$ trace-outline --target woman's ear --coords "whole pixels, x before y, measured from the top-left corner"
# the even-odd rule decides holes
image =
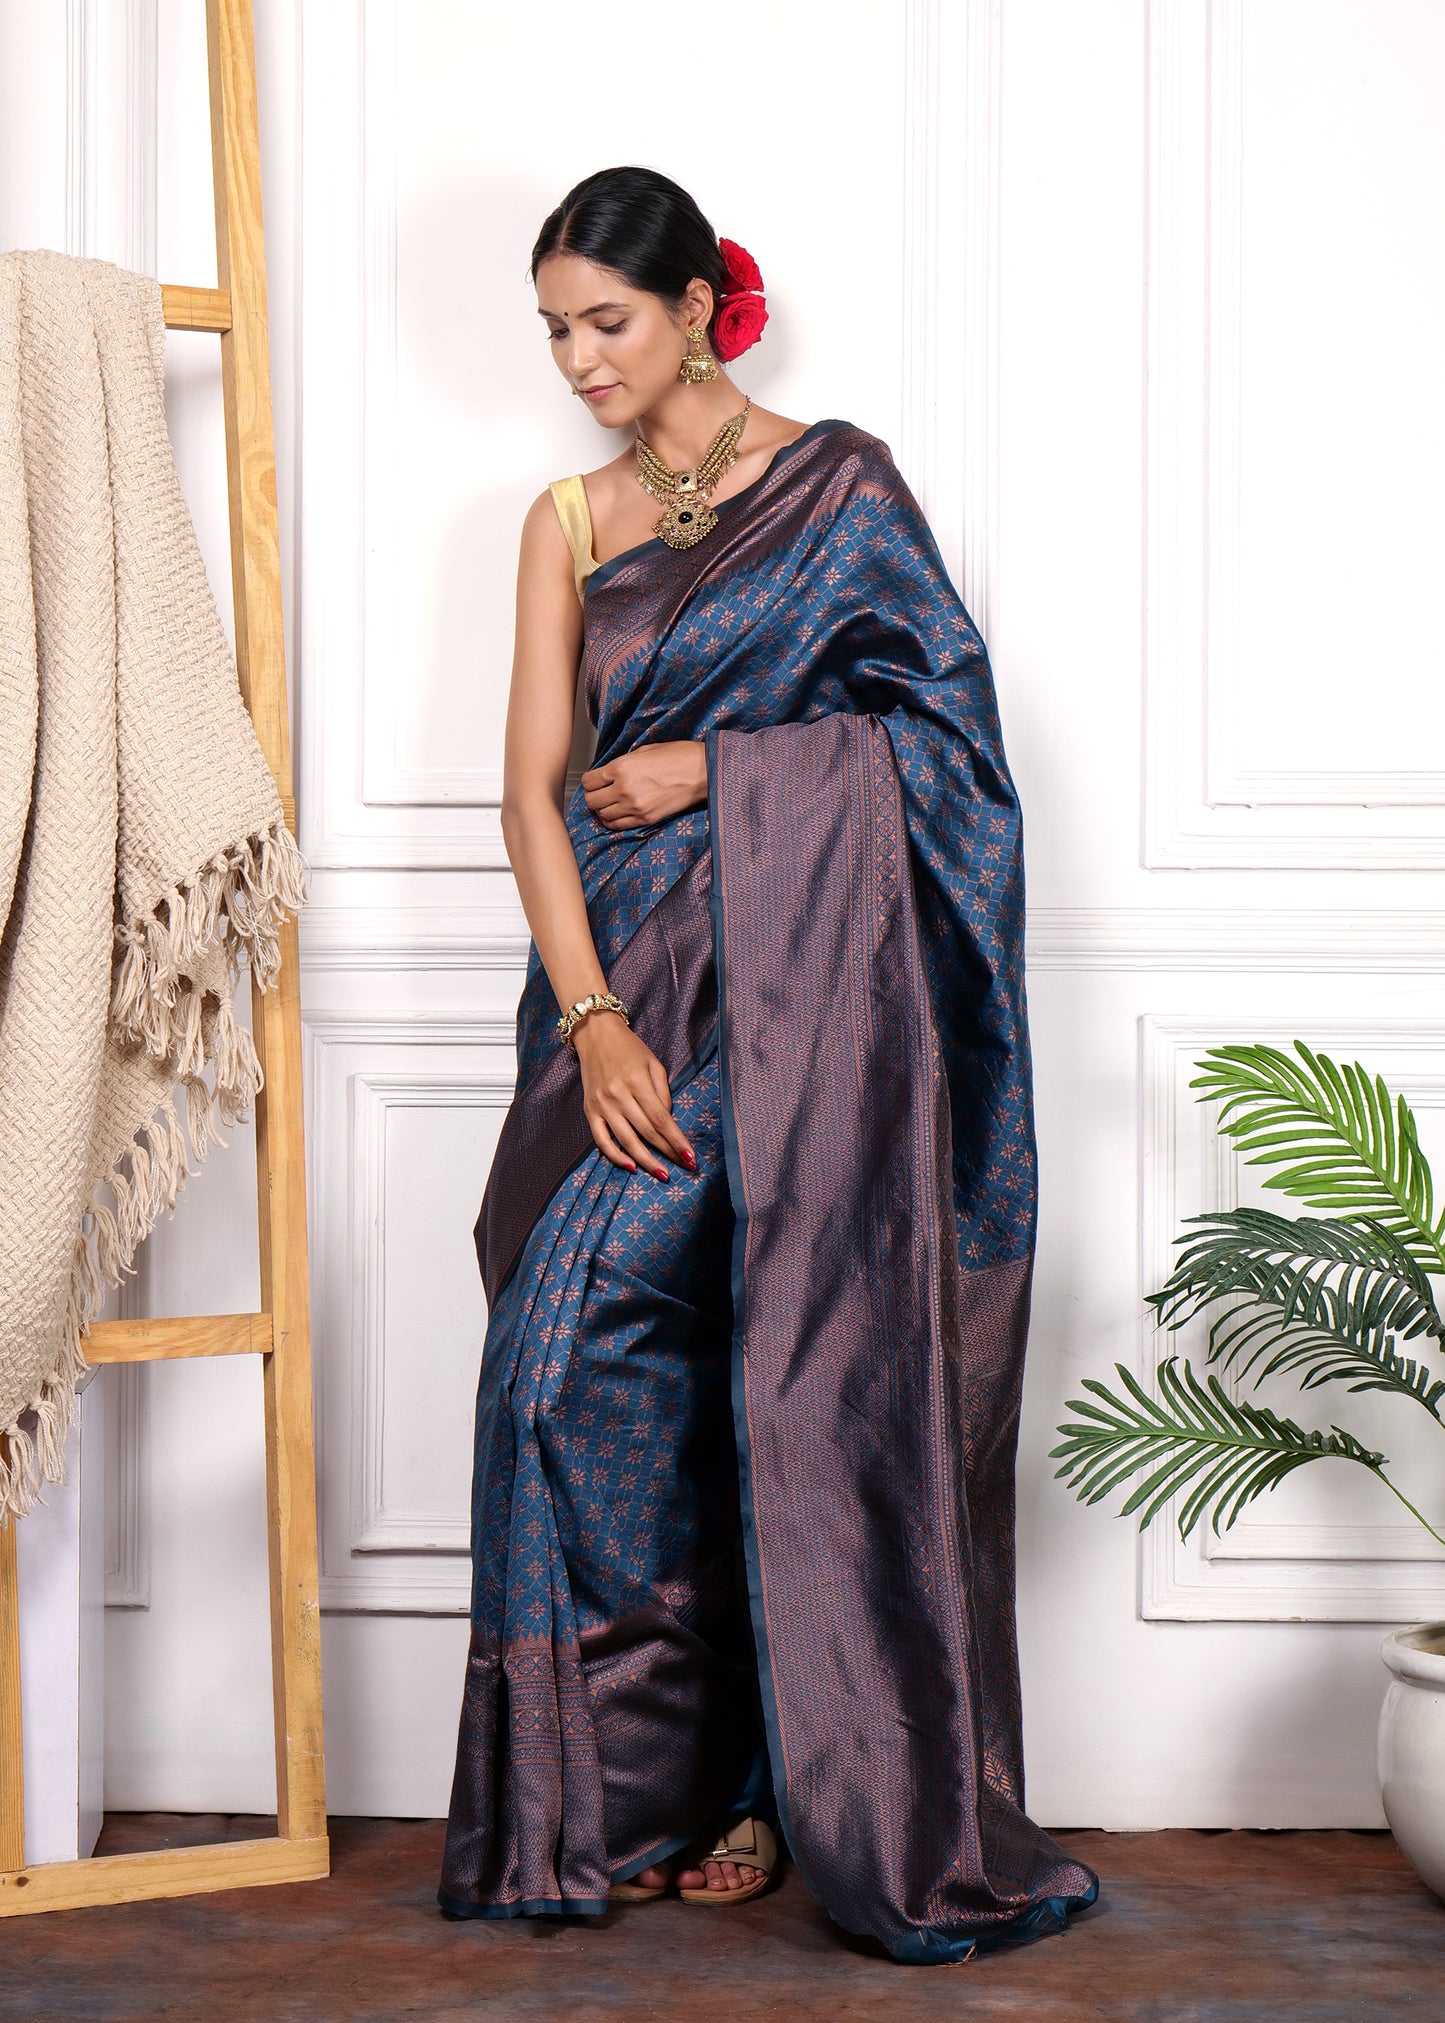
[[[706,331],[713,315],[716,304],[712,287],[704,280],[695,277],[690,283],[682,301],[688,325]]]

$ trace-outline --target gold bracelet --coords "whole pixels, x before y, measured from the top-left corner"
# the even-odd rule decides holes
[[[605,1009],[616,1013],[630,1026],[630,1011],[621,999],[612,992],[594,992],[566,1008],[556,1021],[556,1030],[563,1043],[573,1047],[573,1028],[594,1011]]]

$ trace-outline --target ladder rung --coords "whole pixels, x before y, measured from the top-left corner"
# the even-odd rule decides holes
[[[84,1342],[86,1361],[92,1365],[247,1353],[268,1354],[273,1351],[273,1329],[271,1313],[245,1314],[118,1321],[93,1324]]]
[[[209,289],[162,284],[163,318],[168,329],[224,333],[232,329],[232,307],[230,291],[226,289]]]
[[[328,1872],[328,1839],[324,1836],[306,1839],[275,1838],[185,1846],[31,1866],[0,1874],[0,1916],[158,1898],[324,1877]]]

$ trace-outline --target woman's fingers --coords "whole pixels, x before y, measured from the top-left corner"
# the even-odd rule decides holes
[[[662,1064],[654,1055],[648,1063],[648,1072],[656,1100],[658,1123],[663,1132],[662,1146],[688,1166],[695,1166],[695,1156],[690,1142],[672,1114],[670,1082]]]
[[[658,1163],[658,1152],[671,1150],[665,1143],[660,1123],[656,1115],[650,1112],[645,1102],[629,1090],[621,1099],[626,1121],[647,1143],[649,1167],[657,1177],[666,1177],[665,1169]]]
[[[662,1153],[694,1168],[695,1161],[684,1135],[653,1097],[650,1104],[645,1097],[630,1089],[624,1089],[601,1099],[602,1118],[617,1142],[655,1177],[668,1177],[658,1155]]]
[[[617,1142],[631,1158],[636,1165],[655,1175],[658,1171],[657,1156],[650,1145],[646,1144],[625,1116],[611,1115],[605,1121]]]
[[[595,798],[588,797],[587,804],[594,817],[608,827],[635,825],[644,819],[643,813],[630,797],[618,791],[609,790],[606,795]]]
[[[646,1088],[634,1088],[630,1093],[642,1111],[646,1133],[662,1152],[684,1164],[695,1164],[688,1140],[672,1115],[665,1072],[655,1056],[648,1061],[649,1082]],[[659,1094],[655,1085],[657,1075],[661,1077],[664,1093]]]
[[[597,1146],[609,1160],[625,1169],[634,1170],[639,1162],[619,1147],[604,1117],[589,1115],[589,1123]]]

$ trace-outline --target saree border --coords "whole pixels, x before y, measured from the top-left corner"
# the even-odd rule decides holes
[[[747,1364],[746,1258],[749,1228],[747,1193],[730,1060],[725,893],[727,838],[718,814],[723,795],[718,756],[723,725],[711,729],[706,736],[712,876],[709,896],[714,946],[721,1135],[735,1218],[731,1256],[731,1281],[734,1321],[731,1346],[731,1390],[739,1474],[741,1525],[761,1703],[780,1825],[800,1875],[834,1924],[859,1936],[877,1938],[900,1964],[957,1964],[976,1955],[1025,1944],[1066,1927],[1070,1914],[1094,1904],[1100,1893],[1099,1878],[1061,1850],[1065,1862],[1092,1876],[1083,1893],[1050,1892],[1007,1917],[951,1921],[946,1927],[922,1921],[884,1936],[875,1925],[852,1922],[809,1876],[792,1823],[785,1738],[774,1671],[766,1580],[758,1532]],[[870,776],[865,766],[859,777],[863,821],[871,826],[875,806]],[[919,1020],[931,1031],[933,1020],[919,950]],[[950,1226],[935,1222],[931,1240],[942,1247],[957,1240]],[[905,856],[902,876],[912,876]],[[871,713],[847,712],[856,719]]]
[[[745,1370],[745,1264],[748,1217],[726,1039],[726,966],[723,923],[722,844],[717,819],[718,737],[727,726],[717,725],[706,732],[711,881],[709,898],[713,933],[720,1121],[728,1183],[735,1217],[731,1253],[731,1289],[734,1323],[730,1348],[732,1405],[739,1476],[739,1509],[761,1705],[778,1820],[792,1858],[810,1891],[823,1902],[799,1857],[791,1821],[785,1746],[776,1700],[762,1568],[755,1521],[752,1457]]]
[[[575,1916],[603,1916],[613,1907],[609,1898],[541,1898],[519,1899],[504,1903],[478,1904],[470,1903],[438,1888],[437,1901],[442,1910],[453,1919],[496,1921],[543,1914]]]

